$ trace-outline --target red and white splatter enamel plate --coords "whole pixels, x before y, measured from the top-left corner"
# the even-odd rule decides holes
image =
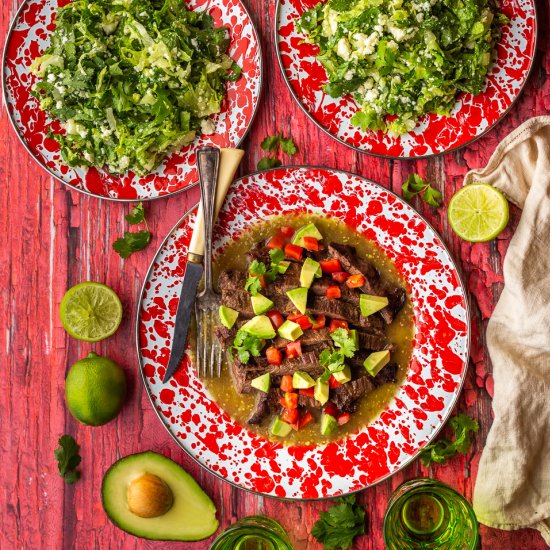
[[[229,54],[242,68],[242,76],[235,82],[227,82],[226,95],[221,112],[213,117],[217,130],[213,135],[199,137],[179,152],[171,153],[155,171],[141,178],[130,172],[120,176],[113,176],[103,170],[76,168],[70,168],[62,164],[57,143],[46,136],[53,121],[38,107],[38,102],[30,93],[35,77],[28,71],[32,61],[41,54],[50,42],[49,38],[54,28],[55,15],[59,7],[67,4],[69,0],[27,0],[20,8],[12,24],[4,50],[3,71],[4,98],[10,119],[21,141],[36,161],[54,177],[77,190],[102,198],[121,201],[150,200],[173,194],[188,188],[197,182],[195,163],[195,150],[201,146],[235,147],[242,141],[253,120],[259,101],[262,76],[262,54],[257,32],[247,10],[240,0],[189,0],[185,3],[193,10],[206,11],[213,17],[215,26],[227,26],[230,34]]]
[[[291,92],[298,103],[313,122],[330,135],[341,142],[360,151],[391,158],[419,158],[444,153],[464,146],[486,133],[507,113],[519,96],[527,80],[534,61],[537,29],[535,0],[500,0],[500,9],[510,19],[497,46],[497,60],[488,78],[483,92],[476,96],[464,93],[459,95],[455,107],[449,117],[432,114],[422,117],[414,130],[401,136],[393,137],[380,131],[363,131],[351,124],[350,119],[359,108],[353,97],[332,98],[323,92],[322,88],[327,81],[325,70],[315,57],[318,49],[315,45],[303,43],[304,35],[295,30],[295,22],[303,13],[317,4],[319,0],[279,0],[277,5],[275,38],[280,67]]]
[[[421,216],[400,198],[378,185],[357,175],[324,168],[285,167],[244,177],[232,184],[214,231],[214,255],[252,224],[279,214],[315,213],[339,219],[378,244],[395,263],[410,285],[416,332],[410,370],[396,397],[374,422],[344,439],[324,445],[312,446],[285,446],[256,435],[234,421],[210,398],[186,355],[171,382],[164,385],[162,380],[168,360],[174,322],[195,214],[189,212],[175,227],[161,246],[152,264],[143,287],[137,318],[137,345],[144,384],[160,419],[177,443],[202,465],[217,475],[241,488],[276,497],[303,499],[330,497],[359,490],[379,482],[407,465],[442,427],[457,400],[466,373],[469,350],[469,315],[466,294],[452,260],[440,238]]]

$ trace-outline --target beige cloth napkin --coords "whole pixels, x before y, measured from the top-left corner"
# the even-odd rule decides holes
[[[485,169],[471,171],[466,175],[465,183],[484,182],[495,186],[523,211],[518,227],[510,243],[504,262],[505,286],[488,325],[487,342],[493,366],[494,386],[494,418],[480,462],[474,493],[474,509],[480,522],[492,527],[509,530],[531,527],[539,530],[550,546],[550,115],[529,119],[500,143]]]

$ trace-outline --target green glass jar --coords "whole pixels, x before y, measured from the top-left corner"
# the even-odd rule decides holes
[[[249,516],[239,520],[227,528],[213,543],[210,547],[210,550],[293,550],[293,547],[284,530],[280,524],[274,520],[265,516]]]
[[[390,499],[384,519],[384,539],[387,550],[475,550],[478,545],[478,524],[472,508],[465,498],[447,485],[429,478],[422,478],[405,482],[397,489]]]

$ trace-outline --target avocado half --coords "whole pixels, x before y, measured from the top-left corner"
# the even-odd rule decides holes
[[[103,506],[110,520],[121,529],[131,534],[145,539],[193,541],[208,538],[217,530],[216,507],[212,501],[188,473],[176,463],[162,455],[150,451],[131,455],[120,459],[111,466],[104,475],[101,493]],[[154,501],[139,503],[147,510],[154,510],[155,517],[143,517],[131,511],[129,504],[130,492],[132,499],[139,498]],[[158,482],[151,484],[150,479]]]

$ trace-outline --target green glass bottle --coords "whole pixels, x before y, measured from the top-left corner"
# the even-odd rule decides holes
[[[213,543],[210,547],[210,550],[293,550],[293,547],[284,530],[280,524],[274,520],[265,516],[248,516],[229,526]]]
[[[478,524],[472,508],[466,499],[449,486],[428,477],[405,482],[393,494],[388,505],[384,520],[384,537],[386,548],[392,550],[474,550],[478,547]]]

